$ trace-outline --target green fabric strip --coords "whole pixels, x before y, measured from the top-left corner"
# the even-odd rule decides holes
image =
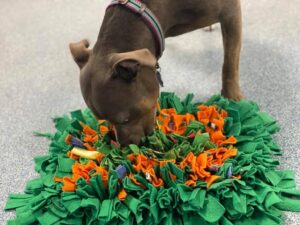
[[[41,176],[28,182],[24,194],[10,194],[4,210],[16,210],[16,218],[8,221],[10,225],[29,224],[55,225],[62,224],[86,224],[129,225],[133,224],[152,225],[199,225],[278,225],[282,224],[282,211],[300,212],[300,190],[295,189],[295,181],[293,171],[278,170],[279,161],[273,157],[280,154],[281,150],[272,137],[274,133],[279,131],[278,123],[268,114],[261,111],[256,103],[245,100],[234,102],[217,95],[212,97],[206,102],[192,103],[193,95],[189,95],[182,101],[173,93],[162,92],[159,98],[160,108],[175,108],[178,113],[190,113],[196,115],[200,104],[213,105],[228,112],[228,116],[225,120],[224,134],[228,137],[234,135],[239,142],[233,146],[238,149],[238,154],[233,158],[226,160],[225,164],[214,173],[221,177],[208,188],[205,181],[199,180],[194,188],[184,185],[189,176],[191,168],[186,167],[181,170],[175,164],[168,162],[163,167],[154,167],[156,175],[163,179],[164,185],[158,188],[153,186],[143,173],[137,173],[126,157],[130,154],[140,154],[160,160],[170,159],[181,160],[190,152],[197,154],[216,147],[211,141],[203,123],[194,121],[188,125],[185,135],[166,134],[156,129],[153,134],[143,138],[140,146],[132,145],[125,148],[121,148],[111,143],[110,134],[103,135],[99,133],[99,123],[89,109],[71,112],[71,116],[54,117],[55,126],[58,131],[54,134],[36,134],[48,137],[51,141],[48,155],[35,157],[35,169]],[[98,132],[99,140],[95,145],[98,151],[105,155],[100,164],[109,171],[107,184],[101,175],[91,171],[92,177],[87,182],[83,177],[76,181],[77,188],[75,192],[61,192],[62,184],[53,180],[54,177],[72,177],[72,166],[76,162],[65,155],[73,147],[65,143],[65,139],[68,134],[80,139],[84,138],[82,122]],[[125,166],[127,175],[131,174],[142,186],[137,185],[127,176],[123,179],[119,179],[116,169],[120,165]],[[125,201],[118,200],[118,194],[123,187],[127,194]],[[79,163],[86,164],[87,160],[81,159]],[[240,181],[232,176],[241,176]],[[194,138],[187,137],[194,133]]]

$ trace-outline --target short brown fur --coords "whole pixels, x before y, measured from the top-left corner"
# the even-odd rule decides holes
[[[88,49],[88,42],[84,40],[78,43],[70,44],[71,52],[81,71],[80,83],[83,96],[87,104],[97,117],[111,121],[115,126],[117,133],[118,139],[123,146],[133,143],[138,144],[142,136],[151,133],[154,127],[155,104],[159,93],[159,84],[155,72],[155,68],[136,57],[133,60],[119,53],[128,53],[128,57],[141,55],[150,62],[155,54],[155,45],[153,37],[149,29],[138,16],[122,6],[115,6],[108,9],[104,18],[97,41],[93,49]],[[222,94],[231,99],[238,100],[242,98],[239,82],[239,64],[241,44],[242,22],[240,0],[146,0],[142,0],[156,16],[161,24],[166,38],[175,36],[220,22],[222,31],[224,50],[224,60],[222,74]],[[120,62],[116,64],[112,61],[116,58],[120,58]],[[143,49],[143,51],[131,52]],[[121,57],[125,57],[123,61]]]

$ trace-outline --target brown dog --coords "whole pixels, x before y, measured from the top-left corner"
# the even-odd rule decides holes
[[[98,118],[105,119],[114,124],[117,132],[118,141],[124,146],[133,143],[138,144],[142,136],[149,134],[153,131],[155,119],[155,108],[159,92],[159,84],[156,74],[155,42],[149,29],[138,16],[121,6],[116,6],[108,9],[105,15],[96,44],[92,50],[88,48],[89,44],[86,40],[76,43],[70,44],[70,49],[74,59],[80,68],[80,80],[82,93],[86,103]],[[163,0],[142,0],[156,16],[161,24],[165,37],[175,36],[220,22],[222,30],[224,49],[224,59],[222,79],[222,94],[230,99],[239,100],[241,96],[239,81],[239,63],[241,43],[241,13],[240,0]]]

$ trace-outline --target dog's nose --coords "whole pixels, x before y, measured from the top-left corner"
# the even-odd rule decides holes
[[[133,135],[130,135],[125,137],[119,138],[118,139],[118,140],[121,145],[122,146],[124,147],[130,145],[130,144],[134,144],[139,145],[142,137],[145,135],[143,134],[137,134]]]
[[[151,123],[150,125],[146,126],[146,129],[145,127],[144,132],[145,136],[152,134],[154,130],[155,125]]]
[[[122,146],[127,146],[130,144],[134,144],[138,145],[140,142],[141,138],[145,135],[142,129],[137,129],[136,127],[132,128],[127,127],[125,128],[116,127],[116,134],[117,140],[121,145]]]
[[[130,138],[128,139],[123,139],[119,140],[120,145],[124,147],[129,146],[127,145],[134,144],[139,145],[140,141],[141,138]]]

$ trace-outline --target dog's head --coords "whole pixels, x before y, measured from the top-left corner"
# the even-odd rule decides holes
[[[159,82],[156,75],[156,59],[147,48],[135,51],[122,53],[113,53],[106,56],[99,56],[90,49],[88,49],[88,42],[84,40],[78,43],[74,43],[70,44],[70,49],[74,59],[80,69],[80,82],[82,94],[86,103],[98,119],[106,119],[114,125],[117,135],[118,140],[123,147],[131,143],[138,144],[143,136],[147,135],[153,131],[155,120],[156,105],[159,92]]]

